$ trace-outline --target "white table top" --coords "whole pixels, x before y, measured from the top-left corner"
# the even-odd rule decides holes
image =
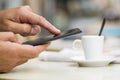
[[[110,66],[102,67],[78,67],[77,63],[69,62],[45,62],[41,61],[36,58],[37,59],[33,59],[28,62],[13,69],[11,72],[3,74],[0,74],[0,78],[7,79],[12,79],[19,80],[17,79],[32,80],[120,80],[120,64],[111,64]]]

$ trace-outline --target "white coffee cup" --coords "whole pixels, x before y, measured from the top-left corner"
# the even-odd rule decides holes
[[[78,39],[73,42],[73,48],[76,49],[80,49],[79,45],[81,45],[81,43],[84,51],[85,59],[88,60],[99,60],[103,59],[103,50],[104,36],[90,35],[84,35],[86,36],[82,36],[81,40],[78,40]]]

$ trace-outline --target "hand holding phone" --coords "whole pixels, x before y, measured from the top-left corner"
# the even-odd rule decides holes
[[[55,36],[56,35],[50,35],[36,39],[36,40],[27,41],[22,44],[27,44],[35,46],[47,43],[48,42],[62,38],[73,35],[83,32],[78,28],[73,28],[75,29],[71,29],[64,32],[59,35]]]

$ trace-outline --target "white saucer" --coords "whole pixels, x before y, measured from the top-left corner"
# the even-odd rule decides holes
[[[114,59],[108,58],[106,58],[102,60],[88,60],[82,59],[79,57],[72,57],[71,59],[79,64],[79,66],[88,67],[99,67],[108,66],[112,61],[113,63]]]

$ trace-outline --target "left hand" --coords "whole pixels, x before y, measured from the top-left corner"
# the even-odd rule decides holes
[[[30,59],[37,57],[40,53],[46,49],[49,44],[50,43],[37,46],[25,45],[20,44],[18,40],[16,39],[15,35],[11,32],[0,32],[0,72],[8,72],[10,71],[15,67],[26,62]]]

